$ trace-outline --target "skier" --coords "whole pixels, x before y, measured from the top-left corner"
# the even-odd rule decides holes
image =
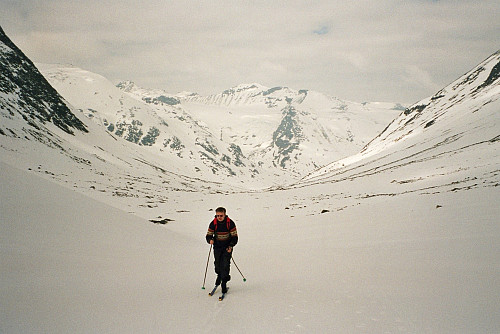
[[[226,215],[226,209],[222,207],[216,208],[216,214],[214,220],[209,225],[206,236],[206,240],[209,244],[213,245],[215,261],[215,270],[217,277],[215,284],[217,286],[222,284],[222,292],[223,294],[227,292],[227,282],[231,279],[230,274],[230,264],[233,248],[238,243],[238,236],[235,223]]]

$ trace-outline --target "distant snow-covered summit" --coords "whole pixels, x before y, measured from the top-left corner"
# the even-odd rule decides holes
[[[257,83],[253,83],[249,84],[241,84],[226,90],[218,94],[205,96],[195,95],[185,96],[183,99],[188,102],[192,102],[199,103],[224,106],[262,104],[270,108],[277,107],[284,107],[285,105],[293,102],[300,103],[304,100],[308,93],[308,90],[294,90],[287,87],[283,87],[279,86],[270,88]]]
[[[241,148],[242,155],[248,157],[254,165],[273,170],[278,174],[294,175],[298,176],[330,162],[357,152],[398,114],[398,103],[371,104],[346,101],[317,92],[305,90],[295,90],[288,87],[277,87],[269,88],[257,83],[241,84],[214,95],[205,96],[189,93],[172,95],[162,90],[141,88],[131,82],[121,82],[117,87],[138,100],[164,108],[175,107],[203,123],[214,136],[220,133],[220,139]]]

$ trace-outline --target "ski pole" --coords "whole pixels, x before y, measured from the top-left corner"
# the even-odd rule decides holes
[[[206,267],[204,279],[202,289],[205,289],[205,284],[206,278],[208,267],[210,257],[212,248],[212,244],[211,243],[209,253],[208,255]]]
[[[234,259],[231,255],[231,258],[234,264],[239,272],[243,278],[244,283],[246,280],[246,279],[239,268],[234,260]]]

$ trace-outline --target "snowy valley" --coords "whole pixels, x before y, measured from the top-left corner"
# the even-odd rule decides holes
[[[316,92],[279,87],[269,88],[255,83],[237,86],[211,97],[141,88],[128,81],[115,85],[102,76],[75,67],[32,63],[0,30],[0,163],[1,167],[0,302],[0,333],[70,332],[231,333],[463,333],[500,331],[500,270],[499,185],[500,85],[500,51],[437,93],[405,109],[396,103],[360,103],[345,101]],[[208,296],[202,286],[209,247],[203,239],[215,207],[223,205],[237,225],[240,238],[233,257],[247,279],[246,283],[233,265],[229,294],[223,302]],[[211,287],[215,278],[210,260],[206,286]]]

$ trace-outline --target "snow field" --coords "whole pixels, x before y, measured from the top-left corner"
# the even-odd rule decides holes
[[[316,194],[309,190],[222,195],[178,194],[176,210],[169,217],[175,220],[165,225],[156,225],[88,198],[58,185],[2,163],[2,186],[12,190],[1,194],[1,267],[5,268],[1,284],[1,333],[31,332],[74,333],[103,332],[111,333],[138,332],[264,333],[349,332],[363,333],[384,332],[495,332],[499,330],[498,304],[499,268],[498,261],[499,248],[498,209],[494,205],[497,193],[494,188],[427,195],[408,194],[399,196],[341,200],[347,209],[319,214],[322,204],[311,200]],[[209,247],[203,238],[215,207],[223,204],[237,224],[240,238],[233,257],[247,279],[245,283],[233,265],[229,296],[221,303],[201,288]],[[211,287],[215,278],[211,256],[206,287]],[[484,201],[471,201],[480,194]]]

